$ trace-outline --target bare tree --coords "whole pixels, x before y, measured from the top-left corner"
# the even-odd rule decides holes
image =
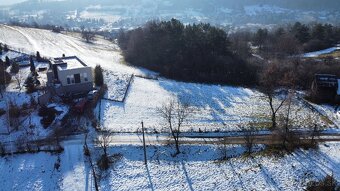
[[[100,147],[103,151],[103,154],[97,162],[98,165],[100,169],[105,170],[109,168],[109,165],[110,161],[109,156],[107,152],[107,150],[109,146],[113,139],[112,135],[114,134],[108,131],[103,131],[105,132],[99,133],[101,134],[97,136],[96,141],[96,142]]]
[[[314,124],[314,125],[311,136],[311,140],[310,144],[311,146],[315,146],[317,145],[317,141],[314,139],[320,136],[320,127],[316,124]]]
[[[287,97],[285,104],[286,105],[283,128],[284,128],[283,134],[283,145],[285,145],[288,140],[288,137],[290,133],[290,121],[291,108],[292,104],[296,91],[296,84],[297,78],[296,74],[292,71],[289,71],[285,73],[283,79],[282,84],[288,88]]]
[[[15,75],[15,79],[17,83],[17,88],[19,89],[19,93],[22,89],[22,86],[24,79],[23,75],[20,69],[19,72]]]
[[[158,108],[158,112],[160,116],[164,119],[168,126],[173,139],[174,139],[176,148],[176,155],[180,153],[179,144],[179,136],[181,132],[181,128],[183,124],[189,115],[190,113],[189,105],[187,104],[181,104],[179,101],[171,100],[169,102],[164,104],[161,108]]]
[[[287,98],[286,94],[278,103],[273,102],[275,97],[276,97],[277,93],[277,88],[280,87],[282,81],[281,80],[281,76],[282,76],[281,72],[277,63],[272,63],[261,73],[260,80],[261,85],[260,89],[264,94],[265,99],[268,103],[270,107],[272,125],[271,126],[272,129],[275,129],[277,126],[277,122],[276,120],[277,114],[280,109],[283,105]]]
[[[113,141],[113,136],[112,138],[113,133],[108,131],[103,131],[105,132],[99,133],[101,134],[97,136],[96,141],[96,142],[100,147],[102,149],[105,156],[108,156],[107,151],[108,148],[110,143]]]
[[[86,40],[87,44],[88,43],[94,40],[95,36],[95,33],[90,30],[82,30],[81,34],[83,39]]]
[[[247,150],[248,155],[250,155],[252,152],[254,145],[254,143],[258,130],[255,126],[250,124],[251,125],[249,125],[242,127],[241,128],[244,135],[245,146]]]
[[[219,147],[218,147],[221,155],[221,157],[222,155],[221,160],[227,160],[228,156],[228,138],[226,137],[222,137],[224,138],[220,138]]]

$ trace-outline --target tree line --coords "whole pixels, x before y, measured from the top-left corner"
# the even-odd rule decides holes
[[[340,42],[340,27],[329,24],[313,23],[315,24],[304,24],[297,21],[294,25],[281,26],[276,28],[270,31],[264,28],[258,29],[256,33],[252,36],[252,40],[253,44],[259,47],[263,52],[267,52],[267,54],[282,54],[291,55],[296,54],[300,52],[308,52],[315,51],[331,47]]]

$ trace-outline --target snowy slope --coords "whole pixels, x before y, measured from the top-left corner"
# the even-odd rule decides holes
[[[168,131],[165,127],[162,119],[157,111],[162,105],[172,99],[177,99],[184,103],[188,103],[191,107],[192,111],[182,129],[184,131],[220,131],[239,130],[239,125],[244,125],[250,122],[269,122],[269,108],[269,104],[263,99],[263,95],[259,92],[255,90],[246,88],[225,86],[199,84],[178,82],[165,79],[155,80],[151,80],[135,77],[127,95],[125,103],[120,103],[103,100],[101,104],[101,109],[100,113],[102,126],[116,132],[134,132],[140,129],[140,122],[143,120],[146,127],[151,131]],[[309,121],[314,121],[323,125],[323,120],[317,115],[303,105],[298,100],[294,100],[291,113],[291,119],[295,125],[301,128]]]
[[[268,118],[263,118],[269,112],[267,103],[261,98],[264,96],[257,91],[252,89],[212,85],[205,85],[190,83],[182,83],[166,79],[154,80],[144,79],[136,77],[132,83],[130,88],[127,92],[127,96],[124,104],[110,101],[102,100],[101,111],[102,126],[117,131],[123,131],[134,132],[139,128],[141,120],[144,120],[148,128],[159,131],[163,130],[161,120],[157,114],[156,110],[171,98],[178,99],[183,102],[188,102],[192,106],[193,112],[184,130],[189,131],[193,130],[198,131],[199,129],[208,131],[221,130],[234,130],[238,129],[238,125],[247,123],[254,120],[268,122]],[[105,98],[121,100],[126,89],[127,82],[131,74],[149,74],[154,75],[154,73],[143,69],[139,69],[122,64],[123,59],[120,53],[119,47],[115,44],[98,37],[94,43],[85,43],[78,35],[73,33],[67,34],[58,34],[51,31],[0,25],[0,41],[29,52],[34,52],[38,49],[42,55],[52,57],[59,56],[64,53],[67,55],[75,55],[79,57],[86,63],[91,66],[101,64],[105,70],[105,82],[108,84],[109,90]],[[301,125],[301,121],[308,120],[309,115],[317,121],[323,122],[309,110],[298,102],[293,105],[292,119],[295,119],[297,125]]]
[[[56,33],[46,30],[27,28],[14,27],[5,25],[0,25],[0,41],[25,52],[32,53],[39,51],[42,56],[51,57],[61,57],[63,53],[67,56],[76,55],[87,64],[90,66],[100,65],[104,68],[125,73],[143,73],[141,70],[126,66],[122,64],[122,57],[117,45],[103,39],[104,38],[99,38],[93,43],[87,43],[82,40],[79,35],[73,34],[68,34],[68,35]]]
[[[109,149],[110,154],[121,153],[124,157],[106,173],[102,177],[100,184],[102,190],[252,190],[303,190],[308,181],[317,179],[334,172],[336,180],[340,180],[340,170],[338,166],[340,159],[338,154],[340,145],[335,143],[320,146],[320,151],[306,151],[300,150],[280,158],[257,156],[252,159],[246,160],[241,157],[236,157],[224,162],[217,161],[220,157],[220,152],[216,146],[210,145],[182,145],[183,154],[172,158],[173,148],[167,146],[149,145],[147,152],[149,162],[148,169],[143,166],[143,152],[140,146],[133,145],[116,146]],[[113,131],[121,131],[134,132],[138,131],[142,120],[149,131],[164,131],[161,119],[157,116],[157,108],[170,99],[177,99],[183,102],[190,102],[193,112],[183,130],[188,131],[201,129],[209,131],[218,130],[236,130],[239,124],[255,120],[265,120],[263,116],[267,114],[268,106],[263,99],[263,95],[254,89],[236,87],[177,82],[172,80],[165,79],[153,80],[135,77],[128,92],[124,103],[102,100],[101,105],[101,122],[103,126]],[[0,176],[1,190],[93,190],[92,176],[82,150],[82,142],[65,141],[65,151],[60,154],[61,164],[61,171],[56,171],[52,168],[59,155],[52,155],[44,153],[9,156],[0,159]],[[111,88],[106,97],[111,98],[121,98],[122,90],[126,85],[127,77],[134,73],[141,74],[150,72],[120,64],[122,58],[117,46],[100,38],[92,44],[85,43],[75,35],[58,34],[43,30],[2,26],[0,28],[0,41],[19,48],[28,52],[40,51],[44,56],[76,55],[92,66],[100,63],[107,72],[105,81]],[[322,122],[321,118],[302,105],[299,101],[295,100],[292,109],[292,118],[297,126],[302,121],[311,121]],[[240,146],[228,147],[228,156],[239,156],[245,149]],[[95,153],[93,157],[100,156],[100,153]]]

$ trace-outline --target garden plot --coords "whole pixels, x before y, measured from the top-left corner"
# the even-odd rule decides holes
[[[60,155],[44,153],[16,155],[0,158],[0,176],[1,190],[44,190],[86,190],[87,187],[91,191],[91,174],[89,167],[85,164],[84,160],[82,147],[75,145],[68,145]],[[54,165],[58,158],[59,156],[61,165],[59,170],[54,169]]]
[[[124,97],[127,92],[129,82],[132,76],[132,75],[127,74],[123,74],[115,72],[104,70],[103,74],[104,76],[104,81],[106,85],[107,83],[107,88],[108,88],[107,92],[104,96],[104,98],[111,99],[109,100],[123,101]]]
[[[3,50],[2,54],[0,54],[1,57],[0,57],[4,62],[7,56],[10,60],[18,58],[24,56],[25,54],[15,51],[10,50],[6,52],[4,51]]]
[[[107,101],[102,101],[101,110],[102,127],[118,132],[134,132],[140,129],[140,122],[143,120],[146,127],[149,131],[168,131],[164,128],[163,121],[156,110],[172,99],[178,99],[183,103],[189,103],[191,109],[191,113],[183,127],[182,131],[223,131],[240,130],[239,126],[245,125],[251,122],[256,123],[259,127],[266,128],[270,127],[270,120],[269,116],[270,112],[268,104],[261,93],[252,89],[236,87],[212,85],[205,85],[199,84],[178,82],[164,79],[158,80],[151,80],[139,78],[135,78],[132,83],[126,99],[124,103],[118,103]],[[327,127],[328,124],[316,113],[314,113],[297,100],[293,100],[291,108],[291,118],[293,127],[301,129],[307,127],[313,121]],[[282,110],[283,111],[288,106],[284,106]]]
[[[9,141],[10,139],[14,140],[21,136],[26,136],[33,140],[34,139],[44,137],[51,133],[51,129],[47,128],[48,129],[43,128],[40,122],[41,118],[38,113],[37,109],[32,106],[33,102],[38,103],[39,91],[28,94],[25,87],[23,86],[27,76],[31,73],[29,65],[25,67],[20,67],[18,74],[12,76],[11,82],[7,85],[6,89],[7,90],[3,93],[4,97],[0,99],[0,109],[4,109],[6,112],[6,114],[0,116],[0,133],[4,134],[8,133],[8,117],[7,112],[8,108],[11,103],[15,105],[22,111],[22,115],[17,119],[19,123],[15,125],[18,129],[12,132],[10,137],[6,135],[0,137],[2,141]],[[46,71],[41,71],[43,72],[38,72],[38,79],[42,85],[46,84],[47,80]],[[57,108],[62,112],[56,118],[60,120],[68,111],[68,107],[61,105],[57,105]],[[46,63],[42,62],[36,62],[35,65],[46,65]],[[18,79],[21,85],[21,90],[18,86]]]
[[[311,103],[315,109],[317,109],[322,115],[327,116],[328,120],[334,123],[334,129],[330,129],[328,130],[338,131],[340,126],[340,111],[338,106],[334,106],[328,105],[327,104],[321,105],[313,104]]]

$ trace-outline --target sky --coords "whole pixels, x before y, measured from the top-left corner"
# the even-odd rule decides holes
[[[25,0],[0,0],[0,6],[6,5],[10,5],[22,2],[27,1]]]

